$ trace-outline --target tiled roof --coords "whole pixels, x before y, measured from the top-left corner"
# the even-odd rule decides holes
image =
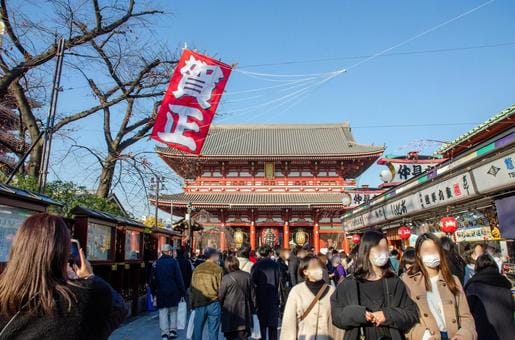
[[[337,205],[342,204],[342,199],[345,194],[333,193],[253,193],[247,192],[229,193],[226,192],[222,193],[183,193],[168,195],[161,195],[158,201],[162,201],[185,204],[191,202],[195,205],[204,205],[227,206],[235,205],[250,206],[276,205],[280,206],[295,205]]]
[[[352,134],[350,126],[346,124],[332,124],[254,125],[215,125],[211,127],[200,155],[212,156],[331,156],[369,154],[379,154],[385,149],[381,146],[364,145],[356,143]],[[158,153],[164,153],[170,156],[183,154],[175,149],[166,147],[157,147]]]
[[[515,104],[493,116],[484,122],[448,143],[443,144],[434,154],[443,154],[450,149],[460,144],[464,141],[469,139],[488,128],[497,123],[505,119],[515,116]],[[510,127],[509,125],[506,125],[506,129]]]

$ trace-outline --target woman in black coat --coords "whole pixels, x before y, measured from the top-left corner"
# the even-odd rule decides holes
[[[511,282],[499,273],[498,267],[494,259],[489,254],[484,254],[477,258],[475,268],[475,275],[469,280],[465,286],[465,290],[470,309],[475,321],[478,339],[498,340],[513,339],[515,336],[515,328],[514,317],[515,307],[511,292]]]
[[[227,274],[223,276],[219,290],[219,298],[222,308],[221,323],[222,331],[228,340],[232,340],[247,339],[250,335],[252,324],[252,314],[255,314],[255,294],[251,278],[249,274],[239,269],[239,262],[237,258],[233,256],[228,256],[224,263]]]
[[[367,339],[378,339],[382,338],[396,340],[404,340],[404,335],[418,320],[418,313],[416,304],[409,298],[404,283],[390,270],[388,247],[386,239],[382,233],[377,231],[368,231],[363,235],[356,260],[354,273],[339,284],[331,297],[331,312],[334,325],[345,330],[344,340],[356,340],[363,336]]]

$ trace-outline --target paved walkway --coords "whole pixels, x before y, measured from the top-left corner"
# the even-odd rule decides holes
[[[160,334],[159,325],[158,312],[153,312],[144,314],[134,319],[134,320],[123,325],[113,333],[109,339],[112,340],[160,340]],[[186,339],[186,334],[185,330],[178,331],[178,339]]]

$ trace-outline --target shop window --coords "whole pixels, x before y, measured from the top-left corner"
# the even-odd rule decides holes
[[[136,260],[141,259],[141,232],[138,231],[128,230],[125,236],[125,260]]]
[[[32,215],[31,211],[25,209],[10,207],[11,206],[0,205],[0,262],[7,262],[10,250],[11,250],[12,242],[17,231],[21,225],[28,217]]]
[[[106,260],[110,260],[111,254],[111,227],[104,225],[94,223],[90,222],[88,225],[87,248],[87,254],[88,260],[99,261]]]

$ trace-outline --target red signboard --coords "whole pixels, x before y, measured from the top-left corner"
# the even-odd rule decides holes
[[[203,145],[232,68],[228,65],[201,54],[185,49],[176,67],[165,95],[160,106],[153,129],[151,138],[188,153],[200,154]]]

